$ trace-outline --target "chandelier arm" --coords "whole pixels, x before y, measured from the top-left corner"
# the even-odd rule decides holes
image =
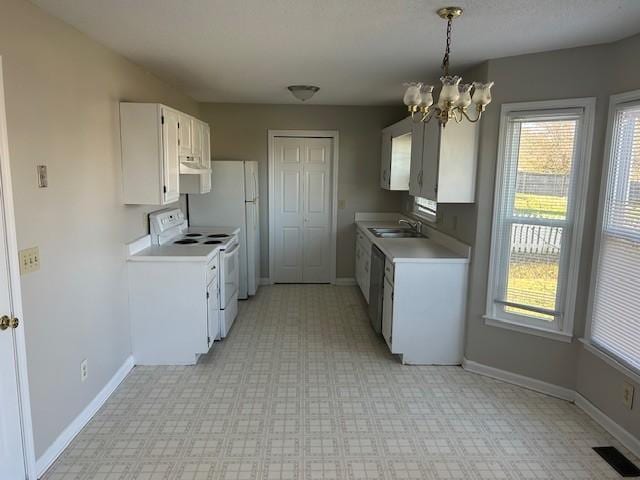
[[[472,119],[464,110],[460,113],[462,113],[466,119],[472,123],[476,123],[480,120],[482,115],[482,111],[481,110],[477,110],[477,115],[475,119]]]
[[[423,116],[421,120],[421,122],[426,123],[430,121],[433,117],[437,109],[438,111],[437,107],[431,107]]]

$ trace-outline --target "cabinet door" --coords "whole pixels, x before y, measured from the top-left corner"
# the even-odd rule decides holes
[[[202,168],[211,168],[211,141],[210,128],[208,124],[202,122],[202,145],[201,162]]]
[[[197,120],[192,120],[192,157],[201,163],[202,159],[203,149],[203,123]]]
[[[391,160],[391,144],[392,134],[389,127],[382,130],[381,158],[380,171],[380,187],[387,190],[390,186]]]
[[[366,286],[365,277],[365,250],[358,241],[356,247],[356,280],[363,294],[366,299],[366,294],[365,290]]]
[[[425,124],[421,122],[414,122],[412,129],[411,161],[410,166],[409,191],[410,195],[415,196],[421,196],[421,182],[423,174],[423,148]]]
[[[393,286],[386,277],[385,279],[383,289],[383,306],[382,329],[382,334],[389,347],[393,353],[392,344],[393,316]]]
[[[422,174],[419,179],[420,181],[420,196],[436,202],[438,201],[438,182],[440,155],[441,125],[436,119],[433,119],[425,125],[425,131],[422,149]]]
[[[212,281],[207,288],[207,320],[209,347],[212,345],[214,340],[220,338],[220,316],[218,282],[216,281]]]
[[[162,114],[163,118],[162,131],[163,161],[163,176],[164,180],[163,191],[163,205],[177,201],[179,197],[179,130],[178,126],[179,120],[179,114],[173,110],[167,109],[163,109]]]
[[[192,156],[193,152],[193,118],[185,114],[181,114],[179,120],[179,138],[180,156]]]

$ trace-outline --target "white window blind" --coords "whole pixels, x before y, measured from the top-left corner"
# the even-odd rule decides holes
[[[591,342],[636,371],[640,371],[640,164],[640,102],[616,104],[612,118],[608,171],[598,251],[592,311]]]
[[[501,143],[495,201],[490,273],[487,303],[487,318],[546,330],[559,331],[567,330],[572,320],[573,299],[571,293],[576,279],[571,277],[576,260],[573,254],[577,223],[576,205],[581,202],[584,191],[582,174],[588,160],[585,156],[585,108],[565,108],[517,111],[503,112]]]
[[[413,209],[415,213],[431,221],[435,221],[437,212],[437,202],[425,198],[419,197],[414,197],[414,207]]]

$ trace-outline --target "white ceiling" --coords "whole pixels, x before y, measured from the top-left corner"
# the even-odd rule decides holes
[[[199,101],[269,103],[298,103],[285,88],[291,84],[316,84],[322,89],[308,104],[363,105],[400,103],[404,82],[411,80],[435,80],[439,75],[439,67],[443,53],[446,23],[434,13],[449,0],[63,0],[33,0],[35,4],[184,90]],[[454,73],[485,59],[613,41],[640,32],[640,0],[457,0],[453,3],[465,8],[465,14],[454,22],[451,60]]]

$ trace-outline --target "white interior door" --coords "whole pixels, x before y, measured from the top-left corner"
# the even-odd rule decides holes
[[[26,479],[25,459],[21,421],[18,376],[16,324],[12,314],[12,308],[9,269],[9,254],[7,244],[6,218],[4,208],[8,208],[5,202],[5,207],[0,206],[0,317],[0,374],[0,479]],[[2,84],[2,72],[0,64],[0,165],[3,165],[3,174],[9,172],[7,164],[8,158],[3,156],[8,152],[6,137],[6,130]],[[10,191],[10,186],[4,185],[8,178],[2,178],[2,184],[0,190]]]
[[[303,283],[330,283],[331,215],[331,176],[332,140],[327,138],[304,138],[306,153],[304,158],[303,175]]]
[[[274,194],[275,204],[271,210],[274,216],[274,281],[278,283],[327,283],[331,281],[331,176],[332,140],[328,138],[308,138],[276,137],[274,141]]]

